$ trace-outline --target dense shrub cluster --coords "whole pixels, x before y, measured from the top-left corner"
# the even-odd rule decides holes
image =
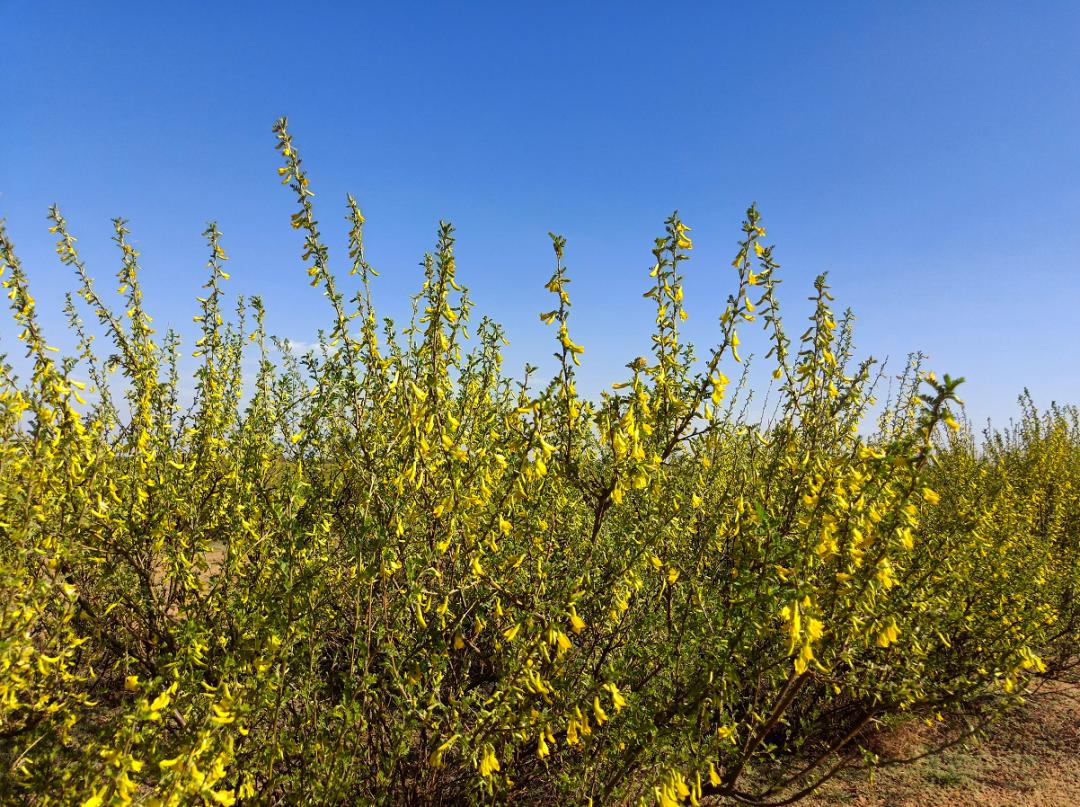
[[[1063,673],[1080,634],[1080,430],[1074,410],[1026,411],[1018,425],[979,444],[954,418],[956,381],[909,366],[871,437],[864,427],[876,377],[872,363],[853,364],[851,317],[835,318],[824,278],[817,280],[810,328],[790,341],[779,317],[773,249],[753,207],[744,222],[716,347],[700,357],[680,338],[689,229],[674,215],[654,245],[648,293],[657,310],[651,349],[597,402],[578,395],[563,239],[555,237],[548,313],[560,360],[550,382],[508,378],[500,363],[501,328],[484,318],[469,332],[471,304],[457,281],[452,227],[442,224],[408,328],[376,319],[359,207],[348,199],[352,292],[331,274],[300,157],[282,120],[274,129],[310,281],[328,300],[330,323],[318,350],[301,357],[265,336],[261,301],[241,300],[227,318],[225,255],[217,227],[208,227],[208,278],[200,304],[196,403],[181,405],[177,334],[155,335],[140,292],[137,252],[117,219],[120,309],[111,309],[93,284],[60,211],[50,212],[59,256],[76,273],[77,291],[66,306],[78,354],[62,358],[46,344],[20,263],[5,235],[0,242],[0,268],[33,375],[21,381],[5,366],[0,394],[0,799],[30,804],[446,804],[476,802],[625,804],[786,803],[848,763],[887,761],[850,754],[881,721],[988,713],[1022,692],[1031,678]],[[746,417],[742,386],[724,374],[740,368],[738,333],[763,324],[768,334],[777,407],[765,423]],[[253,388],[245,391],[241,366],[252,353],[259,361]],[[93,350],[93,331],[112,342],[106,357]]]

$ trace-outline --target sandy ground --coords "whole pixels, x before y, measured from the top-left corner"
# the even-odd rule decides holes
[[[1059,684],[1046,687],[1044,692],[998,722],[987,737],[901,767],[877,771],[872,784],[863,772],[830,782],[816,795],[801,804],[822,807],[967,807],[1080,807],[1080,686]],[[901,730],[893,741],[917,753],[922,740],[917,729]]]

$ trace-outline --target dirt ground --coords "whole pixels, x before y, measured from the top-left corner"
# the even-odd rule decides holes
[[[818,807],[985,807],[1080,807],[1080,685],[1052,685],[998,722],[987,737],[907,765],[877,771],[872,784],[865,773],[853,773],[828,783],[812,798],[800,803]],[[897,744],[906,756],[919,752],[926,738],[917,728],[908,727],[883,740]]]

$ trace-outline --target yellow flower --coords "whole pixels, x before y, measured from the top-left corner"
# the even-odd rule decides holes
[[[159,767],[164,770],[167,770],[177,765],[186,758],[187,754],[181,754],[173,758],[159,761]]]
[[[794,662],[794,668],[797,675],[803,674],[809,666],[809,662],[814,658],[810,643],[807,640],[803,645],[798,656]]]
[[[676,236],[676,248],[687,249],[687,250],[692,249],[692,241],[684,234],[691,229],[681,222],[677,222],[674,227]]]
[[[561,631],[557,631],[555,636],[557,647],[557,651],[560,655],[573,647],[572,643],[565,633]]]
[[[482,777],[488,778],[494,772],[501,770],[501,766],[494,752],[494,749],[489,745],[485,745],[483,755],[479,767],[479,771]]]
[[[897,641],[899,636],[899,632],[894,620],[878,633],[876,640],[877,647],[886,648]]]
[[[220,704],[212,704],[212,711],[211,722],[215,725],[225,725],[235,721],[235,715],[226,707],[224,707]]]
[[[618,713],[622,708],[628,704],[625,698],[614,683],[609,683],[604,685],[611,695],[614,709]]]
[[[801,633],[801,622],[800,607],[798,602],[794,602],[789,606],[785,606],[781,611],[781,617],[787,623],[786,630],[788,634],[789,640],[787,651],[789,655],[794,652],[796,646]]]
[[[572,630],[576,634],[580,634],[586,626],[585,621],[577,614],[575,606],[570,606],[570,617]]]
[[[598,697],[594,697],[593,709],[594,715],[599,725],[603,725],[608,719],[608,717],[601,706]]]
[[[568,723],[566,733],[566,737],[567,745],[574,746],[580,742],[578,731],[578,726],[579,724],[577,720],[571,719]]]

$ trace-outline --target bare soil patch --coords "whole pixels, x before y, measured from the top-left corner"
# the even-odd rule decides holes
[[[866,772],[846,774],[826,784],[819,793],[803,803],[816,807],[967,807],[1080,807],[1080,684],[1049,684],[1024,704],[1001,718],[987,736],[906,765],[876,771],[872,783]],[[895,753],[914,755],[932,741],[931,730],[912,723],[875,738],[883,757]]]

